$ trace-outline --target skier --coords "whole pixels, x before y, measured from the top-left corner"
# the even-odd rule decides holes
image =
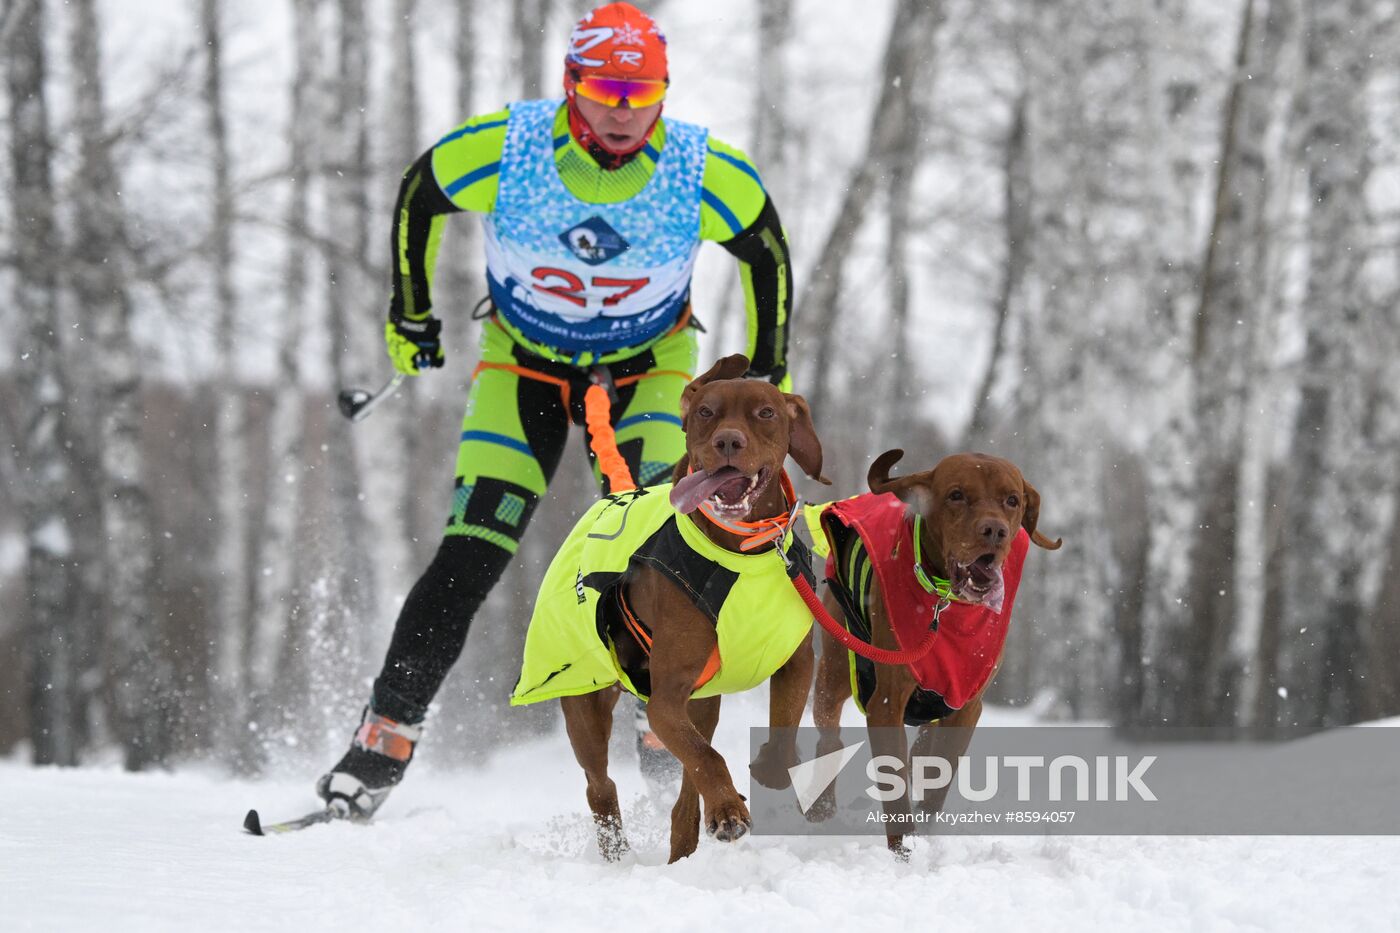
[[[402,777],[415,749],[429,704],[464,646],[472,618],[505,569],[559,461],[571,422],[590,425],[590,456],[603,491],[668,481],[672,465],[684,452],[678,400],[698,357],[689,299],[691,274],[701,240],[718,241],[739,261],[747,307],[749,373],[789,389],[785,356],[792,290],[788,249],[778,216],[755,168],[743,153],[709,136],[705,128],[660,117],[668,82],[666,40],[652,19],[628,3],[609,3],[575,24],[564,64],[564,99],[519,101],[500,111],[473,118],[441,139],[406,171],[394,211],[392,295],[385,335],[396,370],[411,376],[443,365],[444,355],[430,297],[430,280],[445,215],[464,210],[483,214],[490,313],[483,326],[481,360],[468,395],[456,467],[455,496],[441,546],[401,608],[385,660],[348,751],[316,785],[329,808],[356,818],[370,817]],[[676,769],[676,760],[648,735],[639,709],[638,741],[644,774]],[[585,396],[595,383],[615,399],[608,410]]]

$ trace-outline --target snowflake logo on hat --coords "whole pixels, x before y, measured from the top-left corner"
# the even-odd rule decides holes
[[[644,42],[641,31],[630,23],[623,23],[614,30],[614,41],[617,45],[638,46],[643,46]]]

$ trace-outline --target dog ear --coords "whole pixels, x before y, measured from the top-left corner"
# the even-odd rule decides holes
[[[905,455],[903,449],[892,449],[880,455],[872,464],[867,473],[867,484],[873,493],[892,493],[907,505],[922,514],[926,513],[930,505],[931,495],[925,484],[930,478],[929,472],[919,473],[890,479],[889,469]]]
[[[790,433],[788,453],[808,477],[829,486],[832,482],[822,474],[823,455],[821,443],[816,433],[808,404],[802,396],[784,393],[790,418],[789,429]]]
[[[867,484],[873,493],[881,493],[894,490],[890,488],[892,482],[889,476],[889,469],[905,455],[903,449],[891,449],[878,456],[869,469],[867,475]]]
[[[705,385],[716,381],[743,377],[749,367],[749,359],[742,354],[734,354],[718,360],[709,370],[692,380],[683,390],[680,401],[680,412],[683,430],[687,427],[688,414],[696,398]]]
[[[1045,549],[1052,550],[1060,549],[1062,542],[1062,538],[1057,538],[1052,542],[1037,530],[1041,500],[1039,492],[1027,481],[1023,480],[1023,493],[1025,500],[1025,505],[1022,522],[1022,526],[1029,534],[1033,543]]]

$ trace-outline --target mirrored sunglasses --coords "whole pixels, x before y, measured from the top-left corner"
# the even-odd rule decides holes
[[[633,109],[648,107],[661,102],[664,98],[668,85],[664,80],[636,79],[630,80],[596,76],[584,76],[579,79],[575,87],[576,93],[589,100],[610,107],[619,107],[624,101]]]

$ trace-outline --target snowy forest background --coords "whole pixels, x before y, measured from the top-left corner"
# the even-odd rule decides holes
[[[792,352],[797,388],[813,403],[837,496],[860,492],[872,456],[899,445],[912,471],[955,449],[983,448],[1015,459],[1043,494],[1042,528],[1066,547],[1032,555],[995,698],[1056,718],[1099,719],[1122,725],[1341,724],[1400,712],[1400,11],[1392,0],[887,0],[855,6],[807,0],[646,3],[672,40],[669,115],[705,124],[755,158],[787,226],[797,270]],[[450,361],[352,428],[334,409],[336,388],[382,384],[390,211],[403,167],[461,120],[523,96],[555,95],[569,22],[591,4],[577,0],[202,0],[198,3],[0,0],[0,671],[0,751],[58,764],[119,757],[134,768],[205,758],[245,770],[330,759],[347,742],[404,594],[435,548],[449,504],[457,431],[477,335],[468,311],[483,293],[476,222],[451,221],[434,291]],[[436,761],[468,761],[510,736],[553,728],[555,709],[507,710],[534,586],[565,531],[593,496],[579,442],[474,633],[432,720]],[[701,361],[742,348],[742,306],[732,261],[713,246],[703,251],[694,306],[707,328]]]

